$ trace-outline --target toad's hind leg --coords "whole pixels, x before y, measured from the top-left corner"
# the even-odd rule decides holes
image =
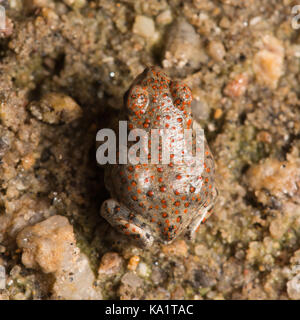
[[[153,243],[153,237],[149,227],[139,219],[137,215],[121,203],[113,199],[109,199],[104,201],[101,207],[101,216],[107,220],[113,227],[117,227],[119,231],[126,235],[130,236],[139,241],[143,246],[150,247]]]
[[[208,210],[208,208],[203,208],[201,211],[200,215],[195,218],[190,224],[187,228],[185,235],[189,240],[194,240],[196,237],[196,233],[198,230],[201,224],[205,222],[207,218],[211,215],[212,211],[212,209]]]
[[[188,239],[193,240],[194,240],[196,236],[196,232],[197,232],[201,224],[205,222],[209,217],[212,213],[213,208],[218,192],[217,188],[214,188],[213,192],[214,196],[213,201],[211,204],[201,209],[198,216],[192,221],[188,227],[186,232],[185,235]]]

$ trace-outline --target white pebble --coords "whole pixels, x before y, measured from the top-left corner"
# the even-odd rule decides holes
[[[171,10],[167,9],[169,10],[166,10],[159,14],[156,18],[156,22],[161,25],[166,25],[172,22],[172,15]]]
[[[259,16],[255,16],[257,17],[252,18],[249,23],[251,26],[255,25],[260,22],[262,18]]]
[[[140,262],[137,268],[137,272],[139,276],[144,277],[148,277],[150,275],[150,271],[146,263],[142,262]]]
[[[133,27],[133,33],[137,34],[145,38],[150,38],[154,37],[155,33],[155,28],[154,21],[150,18],[142,15],[138,15],[135,20]]]

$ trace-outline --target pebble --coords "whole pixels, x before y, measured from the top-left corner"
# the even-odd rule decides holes
[[[250,26],[253,26],[259,23],[262,19],[262,17],[261,16],[257,16],[253,18],[252,18],[249,23]]]
[[[11,19],[7,17],[6,16],[5,28],[0,30],[0,38],[7,38],[11,36],[13,32],[14,25]]]
[[[203,93],[202,90],[197,87],[192,90],[193,100],[191,104],[192,112],[192,113],[196,120],[200,121],[202,120],[206,120],[209,118],[210,112],[210,107],[206,101]]]
[[[155,285],[157,285],[165,280],[167,276],[165,272],[163,270],[156,266],[155,266],[152,268],[151,279]]]
[[[162,248],[163,253],[167,255],[176,256],[181,256],[186,257],[188,253],[188,248],[186,242],[183,240],[179,240],[167,245],[163,245]]]
[[[300,58],[300,44],[297,44],[293,45],[291,51],[292,49],[293,54],[296,58]]]
[[[208,52],[211,57],[216,61],[219,62],[223,61],[224,57],[225,57],[226,53],[223,43],[219,41],[210,41],[208,45]]]
[[[142,286],[143,284],[143,280],[136,275],[136,274],[132,272],[129,272],[125,273],[121,280],[121,283],[132,288],[137,288]]]
[[[42,8],[41,13],[42,15],[50,25],[58,21],[59,17],[54,10],[53,10],[49,8]]]
[[[231,23],[227,17],[225,16],[226,17],[222,17],[222,20],[221,18],[219,26],[224,29],[226,29],[230,28],[231,24]]]
[[[83,254],[77,246],[73,228],[66,217],[55,215],[33,226],[29,226],[23,229],[17,236],[17,244],[22,250],[22,262],[26,268],[39,270],[45,273],[52,273],[53,279],[53,285],[51,289],[53,299],[79,300],[102,300],[102,295],[99,289],[94,287],[95,278],[92,270],[90,267],[88,258]]]
[[[172,19],[172,14],[170,9],[168,9],[164,11],[157,16],[156,19],[157,24],[162,25],[166,25],[172,22],[173,18]]]
[[[34,101],[29,104],[29,109],[32,115],[39,120],[49,124],[58,124],[69,123],[73,121],[82,116],[82,110],[80,106],[70,97],[66,95],[59,93],[47,93],[38,101]]]
[[[183,286],[178,285],[171,294],[171,299],[174,300],[184,300],[185,292],[183,288],[181,287]]]
[[[232,98],[237,98],[245,94],[248,84],[248,79],[247,75],[243,74],[239,74],[235,76],[233,80],[228,83],[224,89],[224,94]]]
[[[140,257],[136,255],[131,257],[127,266],[128,269],[132,271],[135,271],[139,263],[140,259]]]
[[[162,287],[159,287],[153,290],[153,291],[149,293],[147,299],[152,300],[170,300],[170,292]]]
[[[20,273],[21,271],[21,267],[18,265],[16,265],[11,269],[10,274],[12,277],[12,278],[16,278]]]
[[[35,158],[33,154],[29,154],[25,156],[24,156],[22,160],[22,165],[25,170],[28,170],[34,166],[35,162]]]
[[[147,39],[152,38],[155,36],[155,25],[153,19],[146,16],[141,15],[137,15],[139,16],[136,16],[132,32]]]
[[[260,193],[264,194],[266,190],[268,193],[268,200],[271,195],[278,199],[283,199],[287,196],[291,197],[295,196],[296,198],[298,194],[298,185],[300,177],[300,171],[299,162],[287,161],[279,161],[275,159],[268,158],[259,164],[251,166],[247,172],[248,183],[253,191],[254,189],[256,194],[258,197]]]
[[[33,226],[27,227],[20,232],[17,237],[17,243],[19,248],[23,249],[22,260],[23,264],[28,268],[35,268],[39,265],[43,272],[47,273],[54,272],[61,267],[61,263],[65,258],[64,256],[66,248],[71,243],[75,241],[72,227],[66,218],[61,216],[53,216],[48,219]]]
[[[173,68],[179,70],[184,68],[189,71],[195,70],[199,68],[200,64],[207,61],[207,57],[202,47],[202,43],[199,34],[197,34],[193,26],[183,19],[177,19],[171,26],[169,31],[167,35],[165,50],[163,59],[162,64],[164,68]]]
[[[300,300],[300,273],[295,276],[289,281],[287,283],[287,292],[289,297],[294,300]]]
[[[86,0],[63,0],[64,3],[69,6],[75,8],[79,9],[84,7],[86,4]]]
[[[145,278],[149,277],[150,273],[151,273],[150,269],[146,263],[142,262],[140,263],[139,264],[137,268],[137,272],[139,276]]]
[[[265,131],[260,131],[257,135],[256,137],[258,141],[270,144],[272,143],[272,136],[269,132]]]
[[[208,251],[206,247],[206,246],[203,245],[203,244],[199,244],[195,246],[195,254],[198,256],[202,256],[206,255]]]
[[[214,117],[215,119],[219,119],[222,115],[223,113],[222,109],[218,108],[215,110]]]
[[[33,11],[35,9],[40,8],[47,7],[48,0],[26,0],[24,3],[24,9],[27,11]]]
[[[100,265],[98,271],[99,276],[104,275],[108,276],[117,274],[121,269],[123,264],[123,260],[121,256],[118,253],[114,252],[108,252],[103,255],[101,259]]]
[[[279,40],[274,37],[269,35],[265,35],[262,39],[262,48],[258,51],[254,57],[253,62],[253,69],[256,77],[257,82],[261,85],[269,87],[271,89],[275,89],[277,86],[279,78],[283,75],[284,51],[283,45]]]

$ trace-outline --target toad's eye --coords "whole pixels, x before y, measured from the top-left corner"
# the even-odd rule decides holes
[[[190,105],[192,101],[193,100],[191,91],[187,85],[175,81],[171,83],[170,87],[172,95],[173,101],[174,101],[174,105],[179,107],[183,107],[186,105]]]
[[[149,96],[147,91],[137,84],[136,86],[129,90],[127,97],[127,107],[129,111],[129,112],[141,114],[145,113],[149,103]]]

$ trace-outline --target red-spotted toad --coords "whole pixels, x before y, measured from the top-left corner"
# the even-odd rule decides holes
[[[179,166],[173,160],[168,164],[125,164],[107,165],[105,172],[105,182],[112,198],[105,201],[101,208],[101,214],[112,226],[116,227],[122,232],[133,237],[147,247],[151,246],[154,240],[169,243],[181,234],[186,233],[191,239],[200,225],[210,214],[217,195],[214,178],[214,160],[205,138],[204,139],[204,162],[197,169],[195,174],[190,174],[189,165]],[[159,67],[149,67],[136,78],[125,96],[124,120],[128,120],[128,129],[142,129],[150,133],[150,129],[168,129],[175,132],[181,132],[185,129],[191,129],[193,125],[193,120],[190,106],[192,99],[191,91],[187,86],[177,81],[172,81]],[[176,146],[177,140],[173,138],[172,143]],[[174,154],[170,154],[170,159],[174,158]],[[149,147],[152,143],[150,138]]]

